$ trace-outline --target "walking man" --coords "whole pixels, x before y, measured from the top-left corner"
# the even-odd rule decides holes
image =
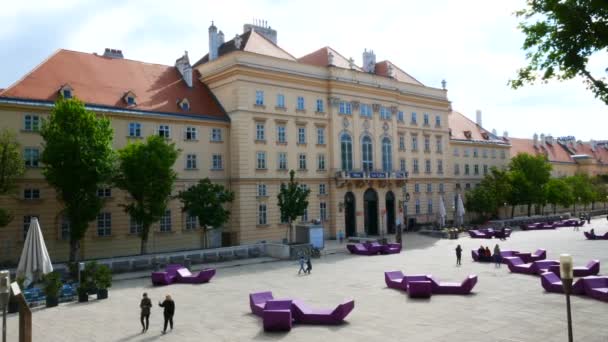
[[[306,271],[309,275],[310,274],[312,269],[312,265],[310,257],[308,257],[306,261],[307,267]]]
[[[173,327],[173,318],[175,310],[175,304],[170,295],[167,294],[164,301],[161,304],[159,301],[159,306],[164,308],[164,328],[162,332],[163,334],[166,333],[167,325],[168,322],[172,331]]]
[[[494,248],[494,255],[495,267],[501,267],[501,255],[500,248],[498,244],[496,244]]]
[[[305,263],[305,259],[303,255],[301,255],[299,261],[300,268],[298,272],[298,275],[300,275],[302,271],[306,274],[307,272],[305,268],[304,267]]]
[[[142,327],[142,333],[146,332],[148,330],[149,324],[150,310],[152,306],[151,302],[152,301],[148,298],[147,293],[143,293],[143,297],[140,303],[140,307],[141,311],[140,319]],[[145,325],[144,323],[145,320]]]
[[[457,245],[456,250],[455,248],[456,253],[457,263],[458,266],[461,265],[461,261],[462,249],[460,245]]]

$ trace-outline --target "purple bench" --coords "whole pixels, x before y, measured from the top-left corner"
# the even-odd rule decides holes
[[[365,245],[365,246],[367,250],[368,250],[373,254],[378,254],[382,252],[383,246],[383,245],[377,242],[368,242],[363,244]]]
[[[599,260],[590,260],[586,266],[573,267],[573,273],[574,277],[582,277],[593,276],[598,274],[600,270],[600,264]],[[549,267],[548,271],[554,273],[561,278],[560,271],[560,267],[558,263],[557,265],[553,265]]]
[[[432,292],[434,294],[446,294],[463,295],[470,294],[473,288],[476,284],[478,279],[476,275],[469,275],[462,283],[440,282],[436,281],[433,277],[429,277],[429,281],[431,282]]]
[[[294,300],[292,306],[293,317],[296,323],[307,324],[313,324],[334,325],[343,323],[346,317],[354,308],[354,300],[348,300],[333,309],[313,309],[309,307],[301,301],[297,300]]]
[[[546,250],[544,249],[539,249],[533,253],[520,252],[516,252],[512,255],[521,258],[524,262],[525,263],[530,263],[536,261],[542,260],[546,258]]]
[[[490,239],[494,236],[493,235],[489,233],[478,230],[469,230],[468,232],[471,238],[475,238]]]
[[[505,257],[507,258],[503,258],[503,259],[508,266],[510,271],[514,273],[533,274],[535,273],[535,268],[531,267],[534,265],[531,263],[526,263],[519,257]]]
[[[415,280],[408,282],[408,294],[410,298],[427,298],[431,297],[432,293],[432,286],[431,281],[427,280]]]
[[[373,252],[367,248],[365,244],[356,243],[358,244],[347,244],[347,248],[351,254],[364,255],[372,255],[377,254],[377,252]]]
[[[268,291],[263,292],[253,293],[249,295],[250,308],[252,313],[258,316],[262,317],[262,316],[266,302],[274,299],[272,292]]]
[[[169,285],[173,283],[177,280],[177,273],[178,269],[183,268],[183,266],[178,264],[170,264],[165,267],[165,271],[152,272],[151,277],[152,282],[154,286],[163,285]]]
[[[608,240],[608,232],[607,232],[603,235],[597,235],[593,234],[593,235],[588,232],[585,231],[584,234],[587,239],[592,240]]]
[[[534,269],[534,273],[538,275],[550,271],[549,268],[553,266],[558,266],[559,268],[559,261],[555,260],[538,260],[540,261],[536,261],[532,262],[532,268]]]
[[[292,306],[292,300],[271,300],[266,301],[264,309],[262,313],[263,327],[265,331],[290,331],[292,327],[293,321],[291,308]]]
[[[541,274],[541,284],[547,292],[562,293],[564,292],[563,285],[561,280],[555,273],[551,272],[546,272]],[[586,293],[585,292],[583,283],[583,279],[579,279],[573,283],[572,290],[572,294],[582,295]]]
[[[401,271],[391,271],[383,273],[385,274],[385,282],[388,288],[399,289],[405,291],[407,291],[407,283],[406,279],[404,275]]]
[[[195,275],[190,272],[187,268],[181,268],[177,270],[177,282],[182,283],[198,284],[203,283],[209,282],[216,273],[216,269],[206,269],[202,270]]]
[[[608,302],[608,277],[599,277],[591,276],[589,277],[582,278],[583,283],[585,292],[586,295],[599,300]]]
[[[387,243],[389,244],[382,245],[381,253],[384,254],[397,254],[401,252],[401,248],[402,248],[401,244],[397,243]]]

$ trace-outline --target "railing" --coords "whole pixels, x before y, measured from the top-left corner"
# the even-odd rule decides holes
[[[336,178],[340,179],[349,180],[358,180],[389,179],[406,180],[408,177],[408,171],[390,171],[374,170],[370,171],[354,170],[349,171],[336,171]]]

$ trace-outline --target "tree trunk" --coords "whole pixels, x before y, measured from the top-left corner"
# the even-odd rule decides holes
[[[527,216],[530,217],[531,215],[531,209],[532,205],[533,204],[529,203],[527,205]]]
[[[79,240],[74,240],[70,238],[70,251],[69,258],[70,262],[76,262],[79,260],[79,256],[80,242]]]
[[[512,205],[511,208],[511,219],[515,218],[514,217],[515,205]]]
[[[204,226],[202,229],[203,234],[202,232],[203,246],[203,248],[206,249],[208,248],[207,229],[206,226],[205,228]]]
[[[142,255],[147,253],[147,243],[149,232],[149,226],[145,226],[143,227],[142,228],[141,236],[140,253]]]
[[[553,203],[553,208],[554,216],[556,213],[556,206],[558,205],[554,204]]]

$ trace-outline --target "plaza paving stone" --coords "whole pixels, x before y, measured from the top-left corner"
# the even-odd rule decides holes
[[[220,269],[211,283],[202,285],[174,285],[166,287],[152,287],[148,278],[117,281],[111,289],[109,300],[62,304],[56,308],[35,309],[33,316],[34,341],[278,341],[488,341],[567,341],[565,299],[563,295],[546,293],[541,286],[539,277],[510,273],[505,265],[497,269],[493,264],[471,262],[470,250],[484,244],[492,248],[498,242],[503,250],[512,249],[532,252],[538,248],[547,248],[549,259],[557,259],[561,253],[571,253],[577,265],[584,265],[591,259],[601,259],[601,274],[608,266],[608,241],[587,241],[581,232],[591,227],[586,225],[577,232],[570,228],[563,228],[553,231],[515,231],[508,241],[474,239],[464,236],[457,240],[440,240],[411,233],[404,235],[405,249],[401,254],[369,257],[340,253],[313,260],[312,276],[297,276],[298,262],[284,261]],[[347,318],[348,323],[338,326],[313,326],[297,325],[288,333],[264,333],[260,319],[249,312],[248,293],[270,289],[278,297],[300,298],[315,307],[332,307],[347,298],[355,298],[355,308]],[[472,272],[480,278],[472,296],[437,295],[427,300],[411,300],[405,293],[385,287],[383,271],[401,270],[405,273],[431,274],[442,280],[459,282]],[[608,303],[582,297],[572,296],[572,306],[575,341],[608,341]],[[161,336],[162,312],[157,306],[153,307],[149,332],[141,334],[138,305],[143,291],[147,292],[155,305],[166,294],[171,294],[176,302],[175,330]],[[8,320],[9,341],[17,341],[17,316],[11,315]],[[591,226],[601,235],[608,230],[608,223],[605,218],[592,220]],[[454,247],[461,243],[463,250],[463,265],[455,267]]]

